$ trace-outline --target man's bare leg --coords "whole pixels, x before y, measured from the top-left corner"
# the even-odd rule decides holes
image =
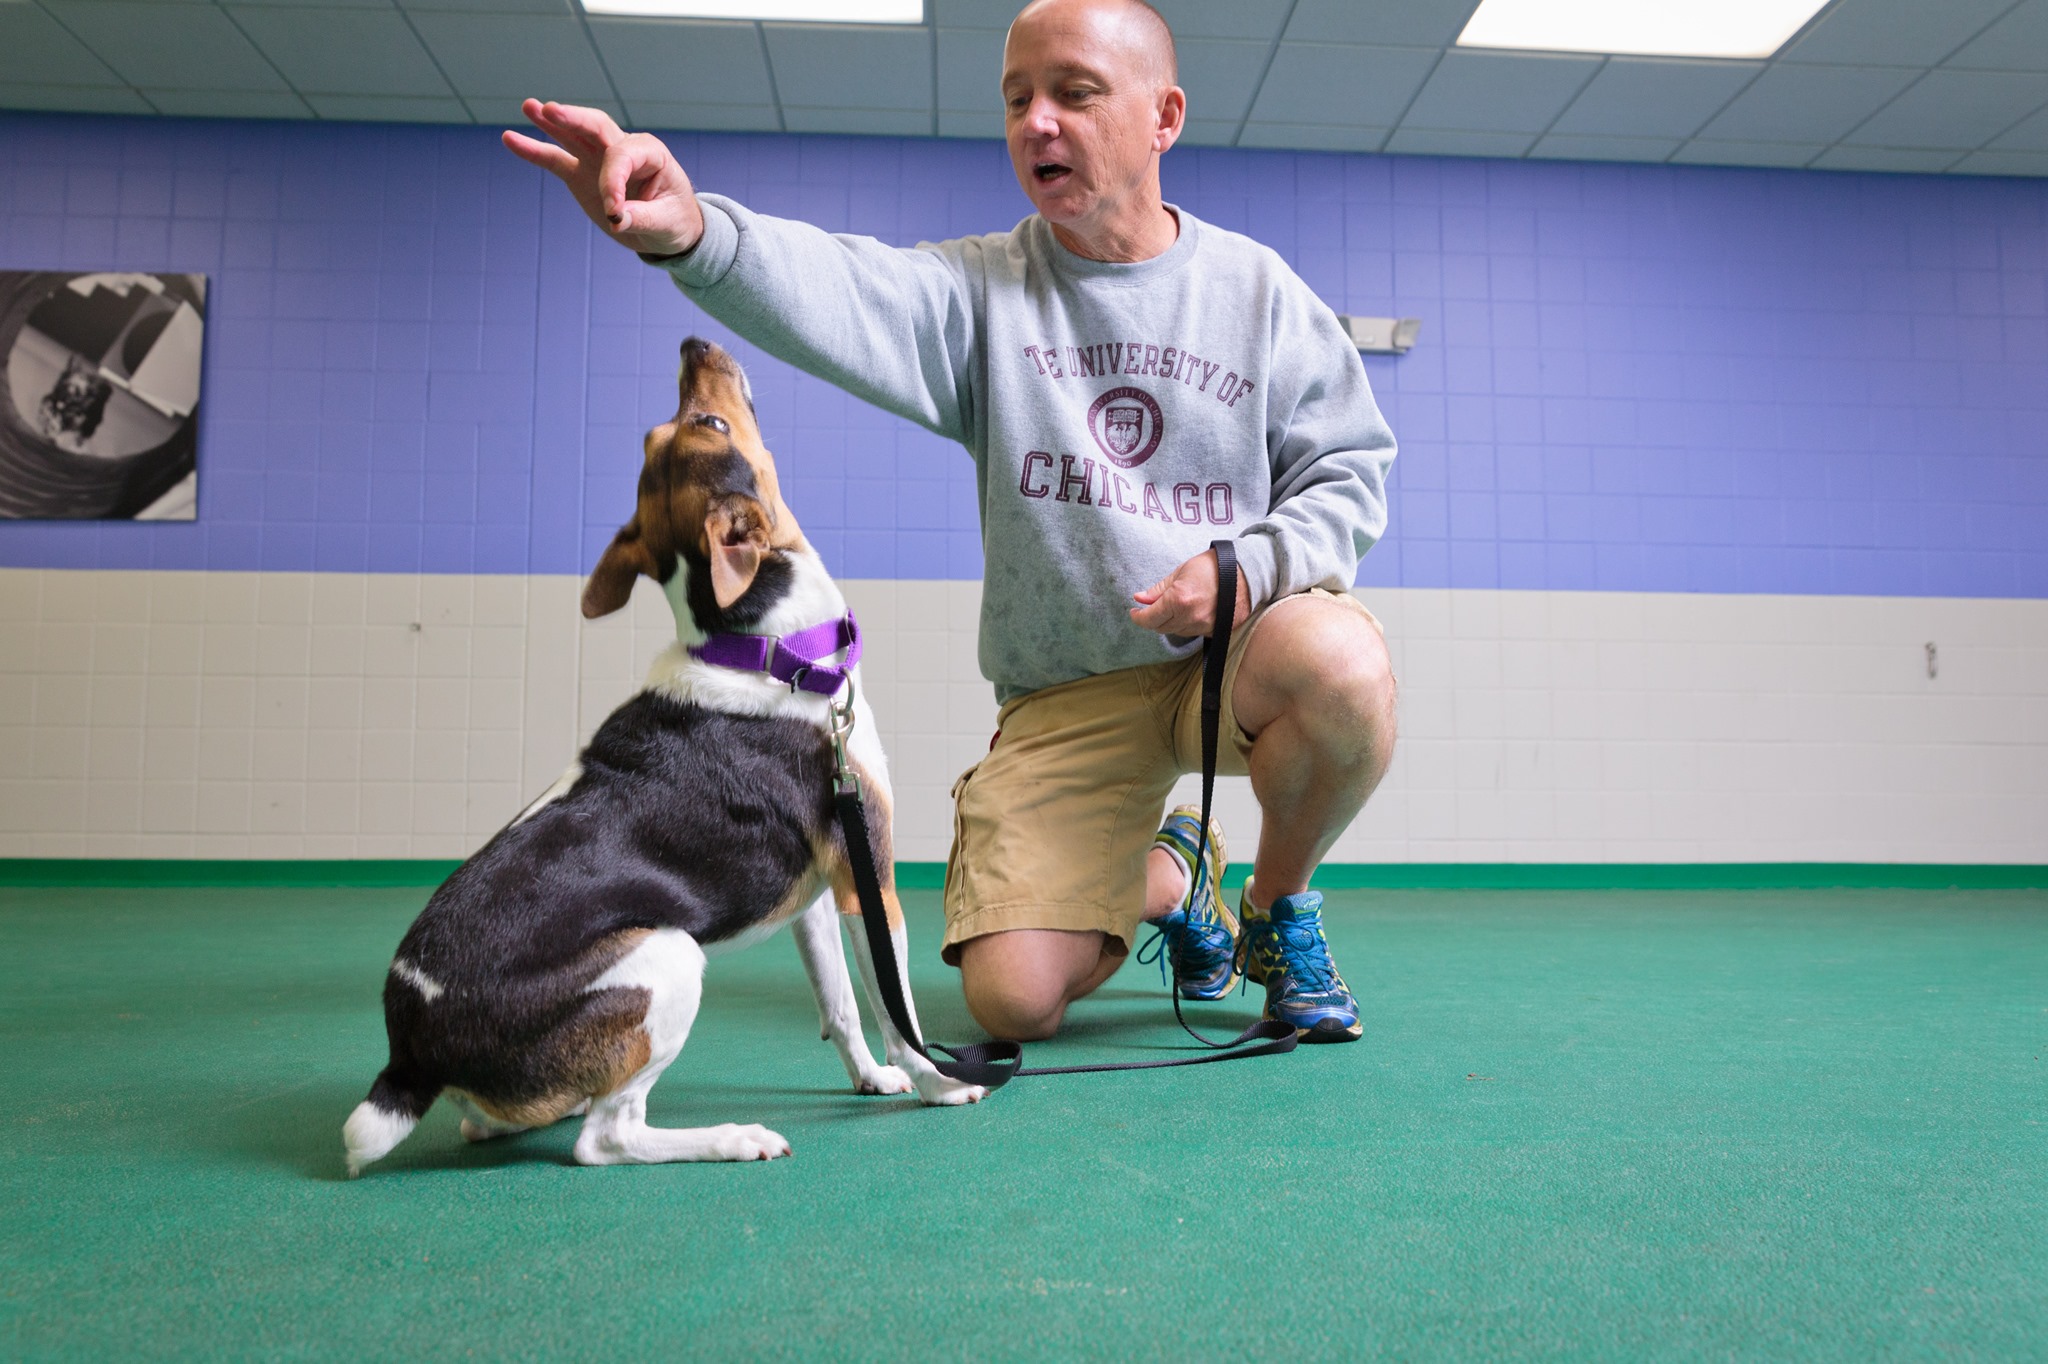
[[[1263,911],[1275,896],[1305,891],[1314,869],[1381,780],[1390,762],[1395,738],[1394,679],[1383,639],[1362,616],[1328,599],[1302,595],[1276,604],[1253,635],[1238,670],[1232,700],[1238,723],[1254,740],[1250,758],[1252,785],[1263,814],[1251,899]],[[1125,959],[1105,951],[1106,935],[1094,931],[1014,930],[971,939],[961,947],[962,982],[971,1014],[993,1036],[1021,1042],[1053,1036],[1070,1004],[1099,988]],[[1147,854],[1146,919],[1171,912],[1186,889],[1186,873],[1177,861],[1157,848]]]
[[[1330,599],[1304,595],[1275,603],[1248,645],[1233,687],[1232,703],[1239,726],[1255,737],[1249,760],[1252,786],[1263,816],[1249,902],[1262,911],[1277,897],[1307,890],[1312,872],[1382,779],[1390,763],[1395,739],[1395,682],[1383,638],[1361,615]]]
[[[972,1016],[994,1037],[1017,1041],[1041,1040],[1055,1033],[1069,1004],[1094,992],[1122,965],[1127,956],[1106,951],[1107,935],[1094,931],[1021,929],[984,935],[961,944],[962,987]],[[1175,860],[1156,848],[1147,859],[1146,918],[1155,918],[1172,910],[1185,890],[1186,874]]]
[[[1107,936],[1103,932],[1047,929],[1018,929],[983,935],[960,944],[960,964],[963,991],[971,1014],[990,1035],[1003,1040],[1030,1041],[1051,1037],[1058,1027],[1069,1003],[1095,990],[1123,960],[1105,950]]]
[[[1320,597],[1298,596],[1276,603],[1253,636],[1235,679],[1232,701],[1237,722],[1254,740],[1249,762],[1253,789],[1263,815],[1253,880],[1252,903],[1263,911],[1275,896],[1306,891],[1312,872],[1379,783],[1390,764],[1396,731],[1395,686],[1389,657],[1380,633],[1352,610]],[[1176,859],[1156,846],[1148,853],[1146,919],[1173,911],[1185,891],[1188,873]]]

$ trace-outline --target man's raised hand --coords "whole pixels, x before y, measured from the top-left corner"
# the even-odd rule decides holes
[[[1215,550],[1206,550],[1182,564],[1161,581],[1132,595],[1139,605],[1131,610],[1132,622],[1158,633],[1186,637],[1208,636],[1213,630],[1219,574]],[[1252,611],[1246,578],[1240,573],[1237,580],[1237,599],[1232,619],[1233,626],[1244,623]]]
[[[503,134],[504,145],[518,156],[560,177],[589,217],[614,240],[635,251],[653,255],[672,255],[691,249],[703,233],[703,217],[689,178],[662,142],[648,134],[627,134],[602,110],[528,99],[520,107],[531,122],[555,140],[552,144],[509,130]]]

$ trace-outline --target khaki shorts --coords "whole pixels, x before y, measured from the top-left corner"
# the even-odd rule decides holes
[[[1188,659],[1115,671],[1035,691],[1002,707],[992,751],[956,781],[954,835],[946,879],[944,960],[957,966],[960,943],[985,934],[1027,928],[1104,932],[1112,954],[1127,953],[1143,911],[1146,857],[1177,778],[1200,769],[1201,655]],[[1253,740],[1236,723],[1232,697],[1238,668],[1270,605],[1234,632],[1224,676],[1217,773],[1245,775]],[[1381,629],[1371,612],[1350,595],[1314,589],[1314,594],[1344,604]]]

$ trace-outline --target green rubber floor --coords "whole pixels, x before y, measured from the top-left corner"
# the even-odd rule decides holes
[[[657,1124],[762,1121],[790,1138],[796,1155],[773,1163],[585,1170],[568,1163],[576,1124],[467,1147],[445,1105],[360,1182],[343,1181],[339,1127],[382,1063],[378,991],[389,956],[424,890],[9,889],[0,907],[0,1358],[1079,1358],[2042,1359],[2048,1348],[2048,895],[2030,892],[1342,892],[1332,896],[1331,935],[1369,1023],[1364,1042],[1186,1071],[1021,1080],[977,1107],[943,1111],[847,1093],[787,939],[713,961],[698,1031],[650,1105]],[[1029,1049],[1036,1063],[1155,1057],[1176,1038],[1157,979],[1132,966],[1074,1015],[1070,1038]],[[942,1039],[973,1036],[951,972],[936,963],[935,894],[912,894],[912,948],[926,1026]],[[1249,997],[1200,1011],[1225,1030],[1252,1008]]]

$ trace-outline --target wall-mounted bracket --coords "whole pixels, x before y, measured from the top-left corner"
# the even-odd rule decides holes
[[[1339,315],[1338,319],[1359,351],[1376,354],[1404,354],[1414,346],[1422,321],[1417,318],[1385,318]]]

